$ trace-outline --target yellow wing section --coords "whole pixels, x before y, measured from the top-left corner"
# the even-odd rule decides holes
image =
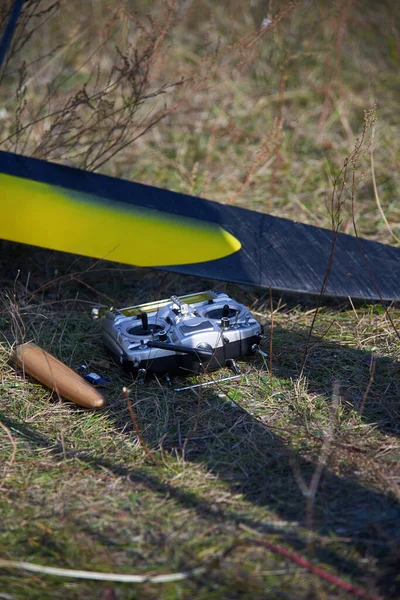
[[[218,225],[191,218],[165,214],[153,209],[140,208],[117,201],[109,202],[97,196],[73,192],[65,188],[0,173],[0,238],[52,249],[146,267],[166,266],[198,263],[225,257],[241,249],[241,244],[237,239]]]

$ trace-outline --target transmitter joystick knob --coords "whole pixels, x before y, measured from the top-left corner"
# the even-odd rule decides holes
[[[147,332],[148,330],[148,316],[146,312],[142,312],[140,316],[142,324],[142,328],[143,332]]]
[[[230,312],[230,308],[228,304],[225,304],[223,307],[222,313],[222,317],[229,317]]]

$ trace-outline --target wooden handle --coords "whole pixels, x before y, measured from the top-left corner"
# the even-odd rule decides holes
[[[98,408],[103,406],[105,402],[101,394],[71,369],[52,355],[32,343],[28,342],[17,347],[15,355],[16,362],[24,369],[24,371],[40,382],[60,395],[78,405],[89,408]]]

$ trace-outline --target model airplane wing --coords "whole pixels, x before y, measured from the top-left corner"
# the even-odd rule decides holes
[[[204,277],[290,291],[374,299],[400,300],[400,249],[339,234],[335,239],[332,263],[332,232],[268,215],[187,196],[169,191],[79,170],[5,152],[0,152],[0,238],[134,265],[157,267]],[[0,44],[0,68],[12,40],[24,0],[14,0]]]
[[[256,212],[127,181],[0,151],[0,238],[138,266],[154,267],[214,279],[290,291],[320,294],[330,261],[332,241],[331,231]],[[335,241],[333,259],[324,293],[329,295],[371,299],[400,300],[400,249],[338,233]]]

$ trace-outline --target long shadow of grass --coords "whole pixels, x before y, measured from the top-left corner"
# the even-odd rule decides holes
[[[235,494],[268,510],[267,518],[255,519],[247,515],[242,506],[223,508],[195,492],[185,490],[165,482],[148,468],[133,469],[104,458],[94,457],[91,452],[65,450],[61,444],[55,444],[29,426],[2,414],[1,419],[15,434],[20,435],[34,447],[49,449],[55,457],[75,458],[93,468],[103,470],[125,478],[134,485],[140,484],[163,498],[167,495],[186,508],[190,508],[212,525],[219,524],[244,525],[259,533],[279,535],[280,529],[274,526],[277,516],[293,525],[304,525],[305,501],[293,475],[292,458],[304,479],[310,479],[315,468],[314,461],[304,459],[301,453],[288,450],[286,441],[279,436],[265,429],[260,423],[211,392],[203,401],[208,423],[212,420],[225,426],[201,427],[188,444],[186,455],[189,461],[201,462],[221,480],[227,482]],[[354,476],[341,477],[327,469],[319,487],[315,509],[315,529],[321,534],[335,534],[347,538],[358,552],[375,558],[382,574],[380,585],[382,592],[398,593],[397,570],[391,559],[391,548],[400,533],[400,505],[390,494],[386,495],[362,485]],[[332,565],[358,582],[365,583],[365,572],[359,563],[337,549],[340,544],[322,545],[314,545],[314,554],[317,561]],[[305,534],[296,534],[296,526],[282,529],[280,537],[287,544],[300,551],[306,551]],[[172,450],[174,441],[178,447],[178,435],[174,439],[173,432],[176,428],[176,422],[171,422],[169,440],[164,442]],[[124,436],[128,433],[125,422],[123,423]]]
[[[274,329],[274,375],[283,378],[295,378],[299,376],[299,367],[306,351],[307,353],[303,374],[307,380],[309,392],[326,396],[328,391],[328,398],[334,380],[340,381],[345,405],[361,412],[363,421],[372,423],[384,433],[400,436],[400,408],[397,399],[400,393],[400,364],[387,356],[381,356],[343,344],[328,341],[314,335],[309,339],[306,328],[291,329],[289,332],[280,326]]]
[[[294,332],[277,329],[275,333],[276,353],[274,357],[274,376],[288,379],[298,376],[297,368],[306,346],[312,345],[304,373],[307,379],[306,406],[302,406],[301,393],[288,400],[283,398],[281,408],[291,435],[279,434],[279,427],[270,427],[251,415],[252,396],[258,396],[257,404],[260,417],[260,395],[265,394],[266,407],[269,401],[264,378],[258,390],[255,382],[236,404],[230,401],[229,393],[237,400],[234,387],[225,397],[210,389],[202,392],[198,422],[193,416],[198,408],[198,398],[185,396],[171,398],[168,421],[163,424],[162,446],[169,451],[183,452],[186,460],[203,463],[205,468],[229,484],[232,492],[257,505],[267,508],[269,514],[291,523],[306,525],[307,501],[298,484],[298,477],[309,483],[317,466],[317,458],[326,421],[326,414],[319,418],[317,409],[307,397],[317,398],[322,411],[331,401],[332,379],[343,381],[340,415],[332,441],[332,454],[319,484],[313,509],[313,526],[323,536],[337,535],[346,538],[361,555],[376,557],[382,575],[380,582],[383,592],[399,593],[397,577],[397,557],[392,553],[400,537],[400,503],[392,492],[382,492],[374,481],[374,473],[368,473],[370,453],[378,450],[369,444],[369,432],[378,427],[385,433],[398,435],[399,429],[397,401],[400,384],[398,364],[384,357],[376,359],[374,378],[367,398],[363,393],[371,379],[371,354],[312,337],[310,341],[306,330]],[[320,547],[315,550],[318,560],[337,566],[354,577],[362,577],[363,571],[354,559],[343,558],[339,552]],[[149,445],[160,444],[160,433],[143,403],[137,402],[137,413]],[[115,425],[126,432],[126,419],[121,419],[120,406],[115,415]],[[250,523],[243,517],[238,518],[247,525],[263,531],[263,523]],[[265,413],[279,411],[276,401]],[[353,436],[356,430],[366,431],[360,436]],[[358,412],[365,399],[361,419]],[[299,541],[290,541],[298,547]]]
[[[195,493],[164,482],[149,469],[132,469],[109,459],[96,457],[85,451],[67,453],[96,468],[105,468],[134,482],[139,482],[160,495],[167,494],[185,507],[190,507],[212,523],[238,523],[265,533],[276,530],[273,525],[276,516],[288,523],[305,524],[306,501],[296,480],[295,470],[308,482],[315,470],[325,416],[315,420],[315,404],[302,406],[301,393],[292,397],[270,394],[263,374],[246,385],[246,394],[233,387],[223,396],[215,389],[202,392],[198,422],[194,419],[199,399],[189,394],[177,397],[167,391],[158,402],[168,406],[161,424],[143,401],[134,406],[147,443],[157,448],[162,444],[164,451],[184,453],[186,460],[202,464],[244,500],[267,510],[267,518],[255,519],[245,515],[239,500],[236,507],[223,508]],[[314,529],[323,536],[338,535],[347,538],[359,554],[375,557],[382,575],[379,584],[383,592],[394,595],[399,591],[393,549],[400,535],[400,506],[393,493],[380,491],[372,482],[367,484],[354,464],[345,469],[354,452],[361,453],[367,466],[369,447],[355,443],[351,428],[373,423],[384,433],[398,435],[399,366],[388,358],[377,358],[374,380],[365,403],[362,420],[353,421],[346,416],[360,408],[370,378],[371,354],[314,337],[309,341],[307,329],[287,330],[276,327],[274,333],[274,377],[290,382],[298,377],[301,360],[306,346],[311,346],[304,373],[307,384],[307,394],[319,398],[318,402],[329,404],[333,378],[343,383],[342,424],[334,441],[334,459],[328,463],[318,488],[314,510]],[[149,300],[147,293],[152,286],[150,278],[143,282],[138,271],[133,270],[130,284],[122,274],[119,280],[106,274],[99,285],[98,276],[84,280],[96,290],[84,289],[92,299],[99,290],[109,297],[124,296],[136,292],[135,301]],[[359,562],[335,549],[318,545],[314,548],[316,559],[341,569],[362,583],[364,574]],[[65,449],[55,445],[28,425],[2,414],[1,420],[36,447],[49,447],[54,455],[65,455]],[[125,435],[133,429],[122,401],[108,405],[108,417],[118,431]],[[304,539],[292,530],[281,535],[287,542],[297,548],[304,548]],[[181,278],[171,275],[156,283],[160,289],[182,284]],[[45,253],[47,264],[46,278],[53,274],[52,253]],[[43,250],[30,257],[32,267],[42,264]],[[276,413],[284,412],[287,431],[280,431]],[[58,291],[43,301],[57,301],[66,297]],[[261,373],[262,364],[254,358],[253,364]],[[7,271],[15,273],[15,265],[7,263]],[[274,413],[273,424],[270,428],[268,415]],[[192,291],[185,278],[185,290]],[[73,279],[68,286],[73,289],[76,283]],[[204,287],[194,279],[193,286]],[[228,397],[232,392],[236,405]],[[4,280],[12,281],[6,272]],[[250,414],[254,408],[258,418]],[[268,395],[275,397],[272,405]],[[265,411],[260,410],[265,401]]]

